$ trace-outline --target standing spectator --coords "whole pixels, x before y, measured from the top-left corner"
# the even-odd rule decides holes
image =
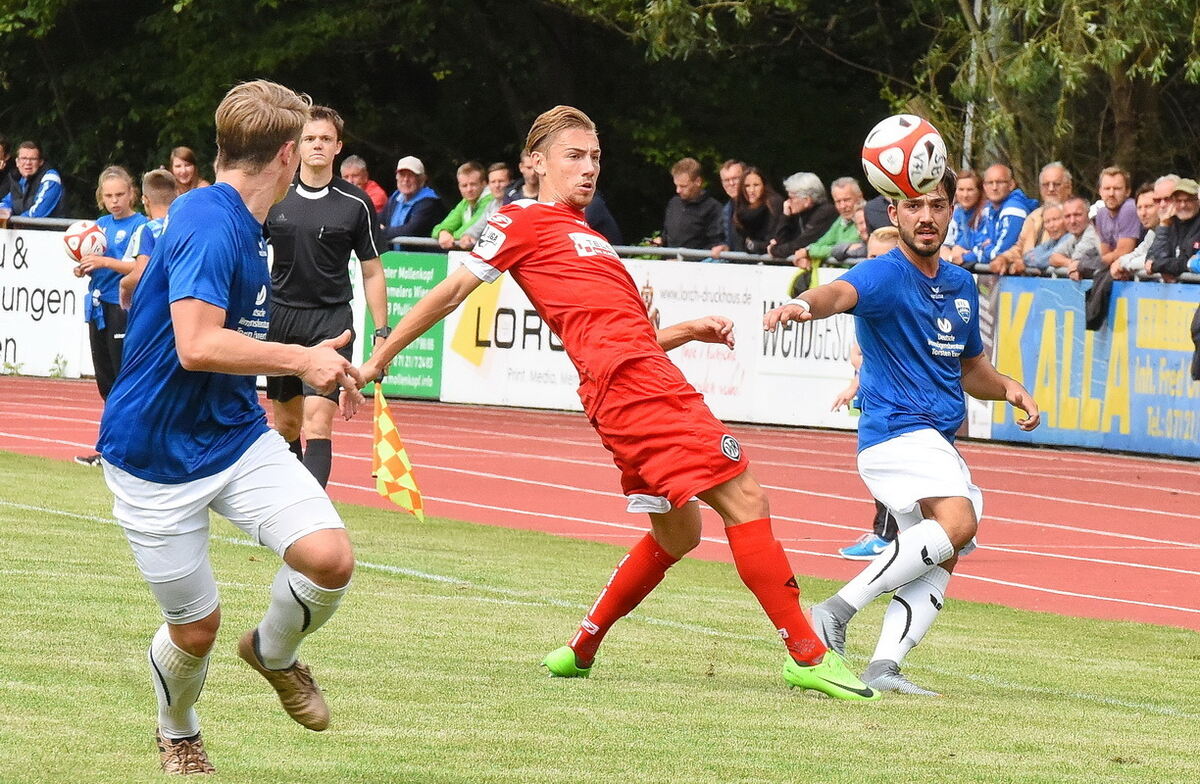
[[[1095,214],[1094,225],[1100,242],[1101,260],[1106,267],[1133,250],[1144,233],[1144,229],[1138,217],[1138,213],[1134,200],[1130,197],[1131,189],[1128,172],[1118,167],[1110,166],[1101,171],[1099,179],[1099,192],[1103,205]]]
[[[975,235],[978,230],[983,210],[983,197],[980,176],[971,167],[958,170],[954,209],[946,240],[943,245],[942,259],[961,265],[961,256],[974,246]]]
[[[60,174],[43,160],[40,145],[33,141],[24,141],[17,147],[15,181],[10,181],[10,191],[0,199],[0,207],[7,207],[13,215],[35,218],[48,217],[61,217],[64,213],[64,206],[62,202],[63,188]]]
[[[745,168],[733,209],[733,238],[738,244],[731,245],[730,250],[756,254],[765,254],[769,244],[778,232],[783,217],[783,200],[773,189],[757,167],[751,166]]]
[[[366,161],[358,155],[350,155],[341,162],[340,173],[342,178],[365,192],[369,198],[377,214],[383,213],[387,203],[387,194],[380,184],[370,179]]]
[[[364,191],[333,175],[335,157],[341,149],[344,125],[339,113],[325,106],[312,106],[297,148],[301,166],[284,199],[271,207],[265,222],[274,256],[271,272],[271,315],[267,341],[310,346],[334,339],[347,330],[353,334],[352,291],[348,265],[352,251],[359,260],[366,303],[377,329],[374,334],[376,341],[388,336],[386,283],[380,257],[376,214]],[[327,485],[331,469],[333,419],[338,407],[336,392],[323,393],[296,375],[276,375],[267,378],[267,397],[273,401],[274,426],[323,488]],[[348,361],[353,360],[352,341],[338,351]]]
[[[1075,238],[1067,233],[1062,204],[1051,202],[1040,207],[1041,212],[1040,219],[1042,225],[1039,232],[1040,242],[1024,254],[1022,269],[1045,270],[1051,265],[1051,256],[1056,253],[1069,255],[1075,243]]]
[[[206,180],[201,176],[199,167],[195,153],[191,148],[184,146],[178,146],[171,151],[170,165],[171,171],[177,181],[177,193],[180,195],[196,188],[209,186],[210,182]]]
[[[85,317],[88,322],[89,340],[97,388],[102,399],[107,400],[122,363],[123,347],[128,316],[120,304],[120,279],[133,270],[133,262],[125,259],[126,248],[134,234],[147,220],[145,216],[134,211],[133,206],[137,198],[137,190],[129,173],[122,167],[110,166],[101,173],[96,192],[97,205],[108,212],[97,220],[107,239],[105,255],[85,255],[75,268],[76,276],[90,275],[89,295],[85,300]],[[100,454],[93,454],[75,457],[75,462],[87,466],[100,466]]]
[[[1159,222],[1157,206],[1154,199],[1154,185],[1146,182],[1138,190],[1135,196],[1135,206],[1140,224],[1143,228],[1144,236],[1140,243],[1129,253],[1116,259],[1110,266],[1110,274],[1116,280],[1134,280],[1136,273],[1145,269],[1147,254],[1153,243],[1155,232]]]
[[[1086,200],[1079,196],[1074,196],[1066,201],[1063,206],[1063,217],[1066,229],[1063,239],[1070,246],[1061,246],[1050,254],[1050,266],[1067,268],[1070,279],[1081,280],[1083,270],[1094,271],[1101,268],[1099,239],[1094,228],[1088,218],[1089,206]]]
[[[798,268],[810,270],[813,276],[823,261],[828,258],[833,248],[841,243],[852,243],[862,241],[859,228],[855,223],[854,214],[863,207],[863,195],[859,183],[853,177],[843,177],[831,182],[830,191],[832,205],[827,201],[819,201],[814,205],[802,210],[800,216],[804,226],[797,240],[802,243],[815,233],[817,238],[798,248],[792,255],[792,261]],[[828,223],[826,219],[831,205],[835,213],[834,219]],[[824,232],[819,231],[822,224],[828,226]]]
[[[390,196],[382,218],[382,241],[388,241],[398,237],[427,237],[434,226],[447,214],[446,208],[437,193],[426,184],[427,180],[424,165],[420,159],[412,155],[401,158],[397,163],[396,174],[397,190]]]
[[[1073,195],[1073,179],[1070,173],[1061,162],[1055,161],[1044,166],[1039,175],[1039,184],[1042,206],[1031,211],[1023,224],[1016,244],[999,254],[989,265],[995,274],[1022,274],[1025,270],[1024,261],[1031,253],[1035,247],[1046,245],[1050,238],[1043,225],[1043,209],[1044,205],[1052,203],[1061,205]]]
[[[722,251],[721,218],[721,206],[704,188],[700,162],[693,158],[686,157],[673,164],[671,172],[676,195],[670,199],[666,208],[661,235],[654,240],[654,244],[671,248],[685,248],[711,250],[715,257]]]
[[[482,233],[490,216],[505,204],[505,195],[513,185],[512,170],[510,164],[503,162],[496,162],[487,167],[487,188],[492,197],[488,203],[479,219],[468,228],[463,234],[460,244],[465,248],[473,247]]]
[[[149,220],[134,231],[126,250],[124,261],[133,261],[133,269],[122,277],[119,286],[119,298],[122,309],[128,311],[132,305],[133,294],[165,226],[165,220],[170,207],[177,195],[177,182],[172,174],[164,169],[160,168],[145,173],[142,183],[142,203]]]
[[[980,226],[973,247],[962,254],[962,265],[971,268],[977,263],[990,264],[1000,254],[1016,243],[1029,211],[1038,206],[1038,202],[1025,195],[1021,189],[1016,188],[1011,169],[1004,164],[995,164],[986,170],[983,181],[984,193],[988,201],[984,208]]]
[[[492,198],[491,193],[485,193],[486,173],[483,165],[475,161],[470,161],[459,166],[456,175],[458,187],[462,199],[443,220],[434,226],[431,231],[431,236],[438,241],[440,247],[447,250],[454,248],[468,249],[474,245],[473,239],[462,243],[463,234],[483,216]]]
[[[1188,260],[1200,249],[1200,203],[1197,198],[1197,182],[1189,178],[1181,178],[1175,183],[1170,203],[1163,218],[1164,210],[1160,209],[1160,224],[1156,231],[1156,238],[1148,254],[1149,272],[1160,274],[1165,282],[1175,282],[1187,269]],[[1158,195],[1156,186],[1156,201]]]
[[[714,249],[714,257],[734,246],[738,242],[734,239],[733,212],[734,204],[745,169],[745,163],[734,159],[727,159],[719,168],[719,175],[722,187],[727,197],[727,202],[723,205],[721,215],[721,225],[723,241],[720,247]]]

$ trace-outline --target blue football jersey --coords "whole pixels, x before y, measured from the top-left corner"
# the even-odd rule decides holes
[[[925,428],[934,428],[950,441],[966,415],[960,359],[978,356],[983,350],[978,323],[978,292],[972,275],[965,269],[941,261],[936,277],[928,278],[897,248],[879,257],[858,264],[838,279],[852,284],[860,297],[854,308],[856,335],[864,357],[860,378],[859,450],[908,432]]]
[[[106,236],[106,246],[105,256],[119,260],[124,259],[127,247],[134,234],[148,220],[143,214],[134,212],[131,216],[119,220],[108,214],[98,218],[96,222],[103,230]],[[99,300],[112,304],[117,304],[119,300],[119,285],[122,274],[106,267],[92,271],[90,288],[93,292],[99,290]]]
[[[212,475],[232,465],[267,428],[266,415],[258,401],[255,377],[185,370],[179,362],[170,312],[171,303],[192,297],[225,310],[225,327],[264,341],[268,329],[270,280],[261,225],[248,210],[237,191],[227,184],[192,190],[173,203],[165,227],[139,285],[129,319],[122,366],[105,406],[97,449],[108,462],[140,478],[165,484],[180,483]]]

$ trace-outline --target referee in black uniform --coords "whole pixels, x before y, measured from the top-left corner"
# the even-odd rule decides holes
[[[342,148],[343,119],[329,107],[313,106],[297,147],[301,160],[299,171],[285,198],[271,209],[266,224],[273,255],[272,278],[272,313],[267,340],[310,346],[354,328],[351,308],[352,290],[348,264],[352,250],[360,261],[367,306],[376,325],[375,340],[387,337],[387,300],[375,209],[365,192],[333,174],[335,157]],[[322,486],[328,484],[332,455],[331,438],[334,415],[337,411],[337,391],[323,396],[296,377],[268,377],[266,394],[273,402],[274,425]],[[354,363],[351,340],[340,352]]]

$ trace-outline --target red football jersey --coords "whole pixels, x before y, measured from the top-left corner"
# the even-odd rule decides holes
[[[612,371],[631,359],[664,353],[657,342],[656,331],[648,318],[641,295],[618,256],[606,239],[588,226],[583,213],[567,205],[543,203],[525,199],[507,205],[492,216],[473,249],[467,265],[484,282],[491,282],[509,270],[544,320],[560,339],[581,377],[580,394],[589,413],[597,399],[591,394],[606,386]],[[587,390],[589,384],[597,384],[599,389]]]

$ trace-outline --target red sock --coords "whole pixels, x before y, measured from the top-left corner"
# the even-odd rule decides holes
[[[763,518],[728,527],[726,533],[739,576],[755,596],[778,631],[791,655],[801,664],[813,664],[819,662],[826,649],[811,627],[799,605],[800,590],[783,548],[773,535],[770,518]]]
[[[622,559],[592,608],[580,625],[580,629],[569,645],[575,652],[578,666],[590,666],[603,637],[616,621],[630,612],[661,582],[667,569],[679,560],[662,549],[651,534],[646,534]]]

